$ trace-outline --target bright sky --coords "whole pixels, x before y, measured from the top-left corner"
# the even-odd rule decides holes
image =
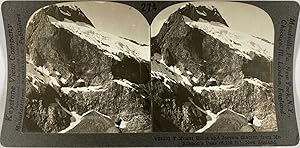
[[[111,2],[95,2],[97,1],[84,2],[82,1],[80,2],[61,3],[60,5],[65,5],[69,4],[78,6],[85,14],[91,21],[94,24],[95,28],[112,34],[134,40],[140,43],[150,45],[150,29],[149,25],[147,21],[141,13],[134,8],[130,6],[123,4]]]
[[[242,32],[259,37],[266,39],[274,43],[274,30],[273,23],[269,15],[263,10],[255,6],[248,4],[237,2],[222,2],[192,2],[195,6],[204,5],[212,5],[216,7],[231,29]],[[151,36],[156,36],[159,31],[163,23],[167,20],[170,15],[177,10],[182,6],[187,3],[179,3],[166,8],[158,14],[152,23],[151,30]]]

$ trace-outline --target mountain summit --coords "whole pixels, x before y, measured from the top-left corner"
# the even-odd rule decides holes
[[[66,19],[70,20],[74,22],[78,22],[85,23],[93,27],[95,27],[92,23],[82,11],[79,7],[75,6],[60,6],[60,7],[56,5],[52,5],[44,9],[45,10],[45,14],[54,18],[57,20],[61,21],[65,21],[65,19]]]
[[[200,5],[197,7],[190,3],[187,4],[179,9],[179,11],[182,15],[187,17],[194,21],[199,21],[199,19],[201,19],[205,20],[209,22],[218,22],[222,24],[223,24],[228,27],[228,25],[227,23],[216,8],[213,6],[202,6]]]

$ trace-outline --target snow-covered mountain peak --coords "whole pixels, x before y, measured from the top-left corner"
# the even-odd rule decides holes
[[[198,29],[202,31],[206,34],[226,44],[237,54],[251,61],[256,55],[260,57],[265,57],[268,61],[272,61],[273,57],[273,52],[274,44],[267,40],[242,32],[235,30],[226,24],[227,23],[219,12],[216,7],[212,6],[201,6],[203,5],[196,6],[191,3],[187,3],[181,7],[175,12],[171,14],[167,21],[161,30],[161,34],[167,33],[172,26],[177,26],[174,28],[179,28],[185,24],[194,29]],[[180,35],[184,35],[183,31]],[[162,35],[157,38],[163,37]]]
[[[211,5],[204,6],[200,5],[197,7],[190,3],[184,5],[178,10],[182,15],[187,17],[194,21],[199,21],[199,19],[201,19],[205,20],[209,22],[217,22],[223,24],[228,27],[228,25],[227,23],[216,8],[213,6],[209,6]]]
[[[104,54],[118,61],[121,61],[124,55],[130,57],[137,59],[139,61],[150,61],[150,46],[145,44],[140,44],[130,39],[120,37],[98,29],[94,27],[94,26],[81,9],[75,5],[67,5],[69,6],[61,5],[52,5],[44,8],[44,12],[48,18],[48,21],[53,25],[58,28],[65,29],[69,31],[73,34],[87,41],[96,46],[101,50],[103,50]]]
[[[274,44],[273,43],[261,38],[237,31],[229,27],[215,6],[203,6],[199,5],[197,7],[190,3],[188,3],[180,8],[178,11],[182,16],[184,22],[192,28],[196,28],[203,31],[207,34],[217,39],[226,44],[231,48],[235,50],[236,53],[250,60],[254,57],[253,53],[257,54],[257,55],[265,57],[270,61],[272,60],[273,56],[273,48]]]
[[[45,13],[45,14],[57,20],[58,21],[64,21],[68,20],[77,23],[77,22],[82,23],[84,23],[90,26],[94,27],[94,25],[92,23],[82,11],[80,8],[75,5],[66,6],[64,5],[60,6],[56,5],[51,5],[45,8],[44,7]]]
[[[81,38],[85,40],[86,40],[92,44],[96,45],[99,49],[103,50],[106,55],[111,57],[120,62],[122,58],[120,54],[121,53],[127,56],[132,57],[140,61],[150,61],[150,49],[149,45],[140,45],[133,42],[127,39],[121,38],[112,34],[102,31],[100,31],[94,28],[86,26],[83,26],[75,23],[56,21],[57,22],[53,21],[51,23],[56,26],[56,27],[65,29],[71,32]]]
[[[226,27],[207,22],[186,21],[186,24],[193,28],[197,28],[203,31],[208,34],[224,43],[229,45],[229,47],[236,50],[235,52],[240,55],[245,57],[247,59],[252,59],[251,55],[254,53],[260,56],[262,56],[266,58],[271,61],[272,61],[273,55],[273,46],[274,46],[271,42],[267,42],[259,38],[254,37],[250,35],[237,31],[235,31]]]

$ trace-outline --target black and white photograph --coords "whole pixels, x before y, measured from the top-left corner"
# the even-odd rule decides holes
[[[218,147],[299,146],[299,76],[298,78],[300,55],[299,24],[300,0],[284,1],[261,0],[256,1],[136,1],[19,1],[2,0],[0,14],[0,39],[0,66],[2,70],[0,74],[0,110],[0,147],[139,147]]]
[[[133,7],[123,4],[111,2],[74,2],[60,3],[44,7],[38,10],[32,15],[27,24],[25,37],[26,55],[26,92],[25,107],[23,123],[23,132],[54,133],[146,133],[152,130],[151,112],[150,85],[151,74],[150,65],[150,27],[144,16]]]
[[[153,132],[178,132],[201,133],[220,133],[243,132],[273,132],[278,130],[276,116],[274,98],[272,64],[273,60],[274,40],[274,29],[272,20],[268,14],[263,10],[255,6],[243,3],[235,2],[190,2],[186,3],[181,3],[170,6],[161,11],[155,18],[151,25],[151,91],[153,99],[153,110],[152,114],[153,124]]]

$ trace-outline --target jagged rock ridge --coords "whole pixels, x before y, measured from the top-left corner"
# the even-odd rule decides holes
[[[216,8],[213,6],[210,7],[204,6],[199,5],[201,6],[196,7],[190,3],[188,3],[188,4],[181,8],[180,12],[183,16],[187,16],[188,17],[192,20],[195,21],[199,21],[200,18],[210,22],[218,22],[222,24],[223,24],[228,27],[228,25],[227,23]]]
[[[92,23],[81,10],[81,9],[76,6],[72,7],[74,8],[67,6],[63,6],[59,7],[55,5],[52,5],[44,9],[46,15],[54,17],[56,20],[60,21],[64,21],[64,19],[68,19],[74,22],[82,22],[87,24],[93,27],[95,26]]]

